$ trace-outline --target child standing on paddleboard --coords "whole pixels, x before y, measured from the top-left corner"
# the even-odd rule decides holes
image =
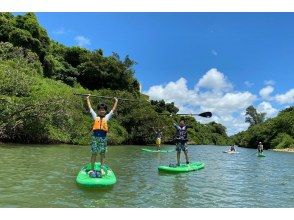
[[[154,129],[156,128],[152,127],[155,133],[156,137],[156,143],[157,149],[159,152],[161,145],[162,131],[163,130],[156,130]],[[161,128],[164,129],[164,128],[165,127]]]
[[[192,127],[190,126],[185,125],[185,120],[182,118],[179,123],[179,125],[178,126],[175,122],[174,125],[174,127],[177,129],[176,138],[175,137],[176,142],[177,160],[177,166],[180,166],[180,155],[181,151],[183,151],[185,156],[186,162],[186,164],[189,164],[188,153],[187,144],[186,144],[188,140],[187,137],[187,129]]]
[[[107,114],[106,115],[107,107],[105,104],[99,104],[97,108],[98,112],[98,117],[97,115],[92,108],[90,103],[89,96],[86,96],[86,99],[88,107],[94,121],[92,132],[91,153],[92,153],[91,158],[91,169],[89,173],[90,176],[99,176],[104,175],[103,166],[105,157],[105,153],[107,150],[107,143],[108,123],[109,119],[110,119],[117,107],[118,99],[114,96],[115,101],[114,105],[111,111]],[[100,175],[94,170],[94,166],[96,161],[96,157],[99,152],[100,156],[100,164],[101,162],[100,171]]]

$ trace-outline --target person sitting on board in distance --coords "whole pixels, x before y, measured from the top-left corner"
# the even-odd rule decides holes
[[[233,144],[230,148],[230,151],[236,151],[235,146]]]
[[[89,98],[89,94],[86,98],[87,104],[90,112],[94,121],[94,123],[92,128],[92,132],[91,153],[92,153],[91,158],[91,169],[89,173],[89,176],[94,177],[102,177],[100,176],[105,174],[104,173],[103,166],[105,157],[105,153],[107,150],[107,144],[108,122],[113,114],[117,107],[118,99],[114,96],[115,102],[111,111],[107,114],[106,115],[107,107],[104,103],[99,104],[97,108],[98,112],[98,117],[97,115],[92,108],[91,105]],[[100,161],[101,165],[100,169],[100,173],[94,170],[94,167],[96,160],[97,153],[101,154],[100,155]]]
[[[185,125],[185,119],[183,118],[181,118],[178,126],[175,122],[174,125],[174,126],[177,130],[175,141],[176,141],[177,160],[177,166],[180,166],[180,156],[181,150],[183,151],[185,156],[186,162],[186,164],[189,164],[188,153],[187,144],[186,144],[188,140],[187,137],[187,129],[190,128],[191,128],[191,126]]]
[[[154,127],[152,127],[155,133],[156,137],[156,142],[157,150],[159,151],[161,146],[161,142],[162,134],[163,133],[161,129],[160,131],[158,128],[157,132]],[[164,127],[161,128],[164,129]]]
[[[262,142],[259,142],[257,149],[258,149],[258,153],[261,153],[262,155],[263,151],[263,147]]]

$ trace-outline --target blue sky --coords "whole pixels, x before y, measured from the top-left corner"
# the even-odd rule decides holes
[[[121,57],[128,55],[138,63],[135,67],[136,77],[140,82],[144,92],[154,99],[164,99],[168,101],[174,101],[180,108],[181,112],[195,112],[205,110],[212,110],[215,116],[211,119],[226,125],[230,134],[246,129],[247,125],[244,121],[244,115],[245,105],[253,104],[261,111],[267,112],[269,117],[275,116],[279,110],[294,103],[294,64],[293,60],[294,48],[294,30],[292,26],[294,19],[294,13],[37,13],[39,21],[46,29],[50,37],[59,42],[68,46],[79,45],[92,50],[102,48],[106,56],[116,51]],[[196,118],[202,122],[208,122],[208,120]]]

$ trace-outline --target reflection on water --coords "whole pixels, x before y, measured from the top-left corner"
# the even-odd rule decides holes
[[[158,165],[167,165],[176,161],[176,152],[164,153],[153,153],[141,151],[139,146],[110,146],[106,156],[106,162],[116,174],[117,182],[113,187],[106,189],[82,189],[75,182],[76,175],[84,164],[90,160],[90,152],[88,146],[76,146],[62,145],[54,146],[0,145],[0,151],[1,166],[0,171],[0,207],[294,207],[294,165],[294,154],[288,153],[265,151],[266,158],[257,158],[252,149],[238,148],[239,154],[227,154],[221,153],[228,147],[216,146],[189,146],[189,156],[191,161],[200,161],[206,164],[204,169],[187,173],[173,174],[159,173],[157,169]],[[172,150],[175,146],[165,146],[164,147]]]

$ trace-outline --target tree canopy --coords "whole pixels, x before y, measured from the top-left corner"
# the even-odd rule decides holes
[[[266,113],[258,113],[256,109],[251,105],[252,106],[247,107],[246,110],[246,115],[245,122],[249,123],[250,125],[251,126],[259,124],[263,122],[264,122]]]
[[[276,117],[268,119],[263,122],[251,125],[247,130],[232,136],[232,140],[233,140],[235,144],[243,146],[252,148],[256,148],[259,141],[261,141],[266,149],[273,148],[283,148],[294,147],[294,107],[292,106],[281,111]]]
[[[0,41],[5,42],[10,42],[13,46],[27,49],[33,52],[38,56],[39,60],[42,64],[43,71],[45,77],[51,78],[62,81],[71,86],[79,84],[85,88],[92,90],[99,89],[107,89],[126,90],[132,93],[139,93],[139,83],[134,77],[135,72],[133,68],[136,63],[128,55],[124,58],[122,60],[116,52],[109,56],[104,56],[102,49],[91,51],[77,46],[67,47],[50,39],[46,31],[38,22],[36,15],[33,13],[27,13],[23,15],[14,16],[10,13],[0,13]]]
[[[110,144],[147,144],[154,143],[155,137],[152,127],[164,128],[163,143],[172,143],[175,132],[173,123],[179,123],[180,117],[176,113],[180,110],[172,103],[167,103],[163,100],[147,102],[148,97],[140,92],[140,84],[134,76],[134,67],[137,63],[128,56],[121,58],[117,52],[105,57],[102,49],[90,50],[76,46],[68,47],[50,39],[46,31],[38,22],[36,15],[32,13],[14,16],[10,13],[0,13],[0,112],[0,141],[7,142],[32,143],[56,143],[89,144],[92,120],[82,97],[77,96],[73,93],[89,93],[96,95],[112,96],[137,100],[137,102],[119,101],[118,109],[110,123],[110,131],[109,136]],[[185,116],[186,123],[192,127],[188,132],[190,142],[196,144],[207,144],[226,145],[235,143],[247,147],[254,147],[257,141],[263,141],[267,148],[293,146],[294,126],[294,106],[281,111],[277,117],[264,121],[265,114],[257,112],[253,106],[249,106],[246,110],[246,122],[250,123],[249,129],[231,137],[227,136],[226,129],[223,125],[213,122],[206,124],[198,123],[194,117]],[[96,106],[101,102],[105,102],[109,107],[113,105],[114,100],[91,98],[92,105]],[[171,118],[168,114],[174,114]]]

